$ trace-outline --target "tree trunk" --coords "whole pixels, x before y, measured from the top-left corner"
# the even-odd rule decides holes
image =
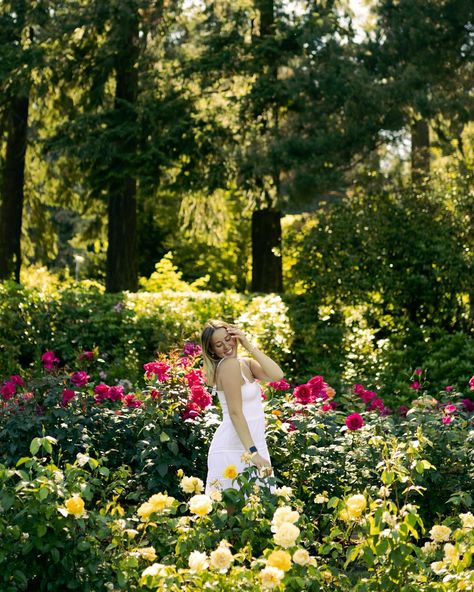
[[[108,209],[108,243],[106,273],[106,292],[118,292],[123,290],[136,291],[138,287],[136,180],[131,171],[137,148],[135,129],[136,118],[135,108],[138,92],[138,74],[136,65],[139,53],[138,44],[138,26],[137,9],[132,1],[129,6],[121,5],[117,26],[121,31],[121,48],[117,51],[116,64],[115,125],[121,128],[115,130],[119,138],[115,147],[117,155],[110,175],[115,179],[110,186]]]
[[[270,209],[262,209],[253,212],[252,221],[252,291],[268,293],[271,292],[282,292],[283,288],[282,275],[281,252],[281,212]]]
[[[15,96],[10,101],[9,107],[7,141],[5,161],[3,175],[2,200],[0,208],[0,279],[8,279],[14,277],[16,281],[20,282],[21,258],[21,236],[24,193],[25,157],[27,141],[29,98],[24,96]]]
[[[415,185],[420,184],[430,173],[430,142],[428,122],[424,119],[420,119],[413,123],[411,127],[411,171],[412,183]]]

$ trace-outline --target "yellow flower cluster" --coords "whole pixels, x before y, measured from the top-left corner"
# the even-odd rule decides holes
[[[340,518],[345,521],[356,520],[360,519],[365,508],[366,508],[367,504],[365,497],[361,494],[356,494],[351,496],[346,500],[345,505],[343,509],[340,514]]]
[[[159,493],[153,495],[145,502],[138,508],[137,513],[143,522],[148,519],[153,513],[161,513],[165,510],[171,507],[175,500],[176,499],[166,494]]]
[[[297,522],[300,517],[299,513],[288,506],[280,506],[275,512],[272,521],[271,529],[274,534],[273,539],[276,544],[284,548],[289,548],[295,545],[296,540],[300,533],[300,529],[293,523]]]
[[[76,494],[71,497],[65,501],[65,507],[68,513],[75,516],[76,518],[82,516],[85,512],[85,504],[83,499],[77,494]]]

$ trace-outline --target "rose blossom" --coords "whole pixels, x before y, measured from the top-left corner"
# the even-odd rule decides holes
[[[187,373],[184,377],[185,378],[187,382],[189,387],[197,386],[205,384],[204,383],[204,379],[203,374],[201,370],[197,370],[195,369]]]
[[[90,361],[94,359],[94,352],[92,351],[83,351],[80,355],[80,360],[85,360]]]
[[[454,390],[454,386],[449,385],[447,386],[446,386],[444,390],[447,392],[452,392]]]
[[[284,379],[282,379],[282,380],[274,382],[269,382],[268,385],[276,390],[287,390],[290,388],[290,384]]]
[[[121,400],[124,396],[124,387],[122,386],[111,386],[108,391],[107,398],[111,399],[113,401],[117,401]]]
[[[41,361],[43,365],[44,369],[51,370],[55,367],[53,366],[61,361],[57,358],[55,352],[53,351],[46,351],[41,357]]]
[[[442,423],[446,425],[451,423],[453,419],[453,417],[449,415],[447,415],[442,417]]]
[[[363,390],[359,395],[362,400],[365,404],[369,404],[369,402],[375,398],[377,398],[377,393],[373,391],[367,390]]]
[[[413,389],[414,390],[419,390],[421,388],[421,384],[417,381],[415,381],[411,383],[409,388]]]
[[[141,406],[143,402],[136,398],[134,394],[132,393],[124,396],[122,400],[126,407],[131,408],[136,408]]]
[[[382,413],[384,411],[385,407],[383,402],[381,398],[376,398],[371,400],[369,405],[367,409],[370,411],[377,409]]]
[[[423,372],[422,368],[417,368],[415,371],[415,375],[419,375],[418,376],[422,374]]]
[[[196,403],[192,401],[188,401],[184,410],[182,414],[182,419],[185,420],[190,419],[194,419],[198,416],[200,415],[201,409]]]
[[[473,375],[469,381],[469,385],[471,390],[474,390],[474,377]]]
[[[454,413],[457,409],[456,405],[455,405],[451,403],[449,404],[447,404],[444,409],[445,413]]]
[[[25,386],[25,383],[23,379],[20,375],[14,375],[10,376],[10,381],[14,383],[16,385],[21,387]]]
[[[76,371],[71,377],[71,382],[74,386],[79,387],[84,386],[89,381],[90,377],[86,372],[82,371]]]
[[[190,400],[197,405],[200,409],[204,409],[212,404],[212,397],[204,387],[200,386],[192,386],[191,389],[191,395]]]
[[[293,394],[296,400],[296,402],[305,405],[315,402],[316,397],[311,386],[307,384],[303,384],[298,386],[294,389]]]
[[[473,412],[474,410],[474,402],[467,398],[461,400],[461,403],[465,410],[469,412]]]
[[[4,400],[8,400],[12,398],[16,393],[16,389],[17,385],[11,381],[6,381],[0,389],[0,391],[3,396]]]
[[[200,355],[202,351],[201,347],[197,344],[193,342],[186,342],[183,349],[183,355],[186,356],[195,356]]]
[[[74,390],[64,388],[62,392],[62,398],[61,405],[63,406],[67,406],[71,400],[75,397],[76,394]]]
[[[158,362],[150,362],[144,365],[145,373],[145,377],[148,379],[153,378],[155,375],[158,381],[163,382],[169,379],[168,373],[170,369],[170,365],[164,362]]]
[[[406,405],[402,405],[398,408],[397,413],[402,416],[406,416],[409,409]]]
[[[345,422],[345,423],[349,430],[357,430],[361,428],[364,424],[364,423],[363,419],[361,415],[357,413],[354,413],[346,417]]]

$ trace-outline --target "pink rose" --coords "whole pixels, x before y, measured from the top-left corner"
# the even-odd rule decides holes
[[[469,385],[471,390],[474,390],[474,377],[473,375],[469,381]]]
[[[195,356],[200,355],[202,351],[201,347],[197,344],[193,342],[186,342],[183,349],[183,355],[186,356]]]
[[[96,402],[100,403],[101,402],[106,398],[108,397],[109,390],[110,388],[107,384],[103,383],[99,383],[94,389],[95,397]]]
[[[25,383],[22,377],[18,375],[12,375],[9,380],[18,386],[22,387],[25,386]]]
[[[383,402],[381,398],[375,398],[370,401],[370,404],[367,409],[370,411],[377,409],[382,413],[384,411],[385,407]]]
[[[290,388],[290,384],[284,379],[282,379],[282,380],[274,382],[269,382],[268,385],[276,390],[287,390]]]
[[[353,392],[356,394],[361,395],[365,390],[364,386],[361,384],[355,384],[353,387]]]
[[[86,372],[82,371],[76,371],[71,377],[71,382],[74,386],[79,387],[84,386],[89,381],[90,377]]]
[[[124,396],[124,387],[122,386],[111,386],[106,397],[113,401],[121,401]]]
[[[126,407],[131,408],[136,408],[141,406],[142,402],[136,398],[134,394],[132,393],[124,396],[122,400]]]
[[[333,401],[328,402],[330,403],[324,403],[321,408],[322,410],[322,411],[326,412],[331,410],[335,410],[337,406],[337,403]]]
[[[84,360],[89,361],[93,360],[95,355],[93,351],[83,351],[80,355],[80,360]]]
[[[444,415],[442,418],[442,423],[446,425],[446,424],[450,424],[452,422],[453,418],[451,415]]]
[[[367,405],[373,399],[377,397],[377,393],[373,391],[367,390],[363,390],[359,395],[363,402]]]
[[[182,414],[182,418],[183,420],[190,419],[194,419],[198,416],[199,416],[201,410],[199,406],[194,402],[189,400]]]
[[[4,399],[4,400],[8,400],[12,398],[16,393],[16,390],[17,386],[14,382],[10,381],[6,381],[0,389],[0,391]]]
[[[415,371],[415,375],[419,375],[418,376],[422,374],[423,372],[423,370],[421,368],[417,368]]]
[[[64,388],[62,392],[62,398],[61,405],[66,407],[75,396],[76,395],[75,391],[68,389]]]
[[[212,404],[212,396],[208,393],[206,389],[201,386],[192,386],[191,389],[191,395],[190,400],[197,405],[200,409],[204,409]]]
[[[456,405],[452,404],[447,404],[444,409],[445,413],[446,413],[450,414],[455,412],[457,409]]]
[[[154,400],[161,397],[161,393],[155,389],[153,389],[150,393],[151,398]]]
[[[417,381],[415,381],[411,383],[410,388],[414,390],[419,390],[421,388],[421,384]]]
[[[293,393],[297,403],[306,405],[315,402],[316,398],[312,387],[307,384],[297,386],[294,390]]]
[[[187,382],[189,387],[197,386],[205,384],[204,383],[204,379],[203,374],[201,370],[193,370],[189,372],[183,377],[185,378]]]
[[[154,375],[158,381],[163,382],[169,379],[168,373],[170,369],[170,365],[164,362],[149,362],[143,366],[145,370],[145,377],[150,380]]]
[[[461,404],[467,412],[473,412],[474,410],[474,402],[467,398],[461,400]]]
[[[454,386],[449,385],[447,386],[446,386],[444,390],[447,392],[452,392],[454,390]]]
[[[60,362],[59,358],[57,358],[54,352],[55,351],[46,351],[41,357],[41,361],[45,369],[50,370],[54,369],[54,365]]]
[[[402,416],[406,416],[409,409],[407,406],[403,405],[399,406],[399,407],[397,411],[398,414]]]
[[[357,430],[361,428],[364,424],[364,423],[363,419],[361,415],[357,413],[354,413],[346,417],[345,422],[345,423],[349,430]]]

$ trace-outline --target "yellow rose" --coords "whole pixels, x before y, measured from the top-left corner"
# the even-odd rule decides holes
[[[145,579],[149,576],[156,577],[156,576],[165,577],[166,575],[166,566],[162,564],[155,563],[148,567],[142,572],[141,577],[140,583],[143,584],[145,583]]]
[[[155,560],[157,556],[154,548],[152,547],[142,547],[144,548],[140,548],[137,550],[140,555],[140,556],[149,561],[153,561]]]
[[[434,525],[430,531],[431,539],[436,542],[441,542],[448,541],[452,530],[448,527],[443,525]]]
[[[184,476],[181,481],[180,484],[181,489],[186,493],[197,493],[195,494],[201,493],[204,487],[202,480],[196,477],[188,477]]]
[[[273,537],[276,544],[284,548],[289,548],[295,545],[295,542],[298,537],[300,533],[300,529],[295,525],[291,523],[286,522],[281,525],[275,533]]]
[[[266,590],[274,588],[279,585],[281,581],[284,576],[284,572],[276,567],[268,566],[261,571],[259,575],[261,582],[262,588]]]
[[[77,493],[70,498],[65,501],[65,506],[69,514],[71,514],[77,517],[81,516],[84,512],[85,508],[85,504],[83,499]]]
[[[220,544],[218,548],[210,553],[210,564],[212,568],[224,574],[229,568],[234,559],[232,554],[228,547],[228,543],[224,539]]]
[[[270,566],[275,567],[283,571],[288,571],[291,567],[291,557],[289,553],[285,551],[281,550],[276,550],[271,552],[267,559],[267,565]]]
[[[473,528],[474,528],[474,516],[471,512],[467,512],[469,513],[460,514],[460,517],[462,521],[463,525],[463,527],[468,529]]]
[[[210,491],[209,496],[212,500],[218,502],[222,501],[222,495],[220,491],[216,489]]]
[[[311,561],[311,557],[308,552],[307,550],[300,548],[295,551],[293,555],[293,561],[297,564],[303,566],[308,565]]]
[[[174,501],[174,498],[162,493],[158,493],[151,496],[147,501],[153,506],[153,512],[160,512],[167,508],[171,506]]]
[[[199,516],[203,516],[208,514],[211,512],[213,503],[210,497],[206,495],[194,495],[189,502],[189,506],[190,512]]]
[[[206,554],[198,551],[194,551],[190,554],[188,562],[191,571],[197,573],[201,572],[205,570],[209,567],[208,559]]]
[[[144,502],[137,510],[137,514],[141,519],[142,521],[147,519],[154,512],[154,508],[153,505],[148,502]]]
[[[234,479],[237,477],[238,473],[236,466],[237,465],[231,464],[230,464],[224,469],[223,473],[223,477],[229,479]]]
[[[323,494],[317,494],[315,497],[314,502],[317,504],[322,504],[328,501],[328,497],[327,497],[324,492]]]
[[[292,488],[287,486],[283,486],[279,488],[275,488],[275,492],[274,490],[275,495],[279,496],[280,497],[284,497],[285,499],[289,499],[293,494]]]
[[[356,494],[351,496],[346,500],[345,507],[347,511],[348,515],[350,519],[358,519],[361,515],[367,504],[365,497],[361,494]]]
[[[444,546],[444,559],[450,562],[451,563],[456,563],[459,561],[460,557],[459,553],[456,549],[454,545],[450,543],[446,543]]]
[[[299,513],[288,506],[281,506],[276,510],[272,519],[272,532],[276,532],[280,526],[284,523],[293,523],[297,522],[300,517]]]
[[[431,568],[435,574],[439,575],[444,572],[445,568],[445,565],[443,561],[439,561],[431,563]]]

